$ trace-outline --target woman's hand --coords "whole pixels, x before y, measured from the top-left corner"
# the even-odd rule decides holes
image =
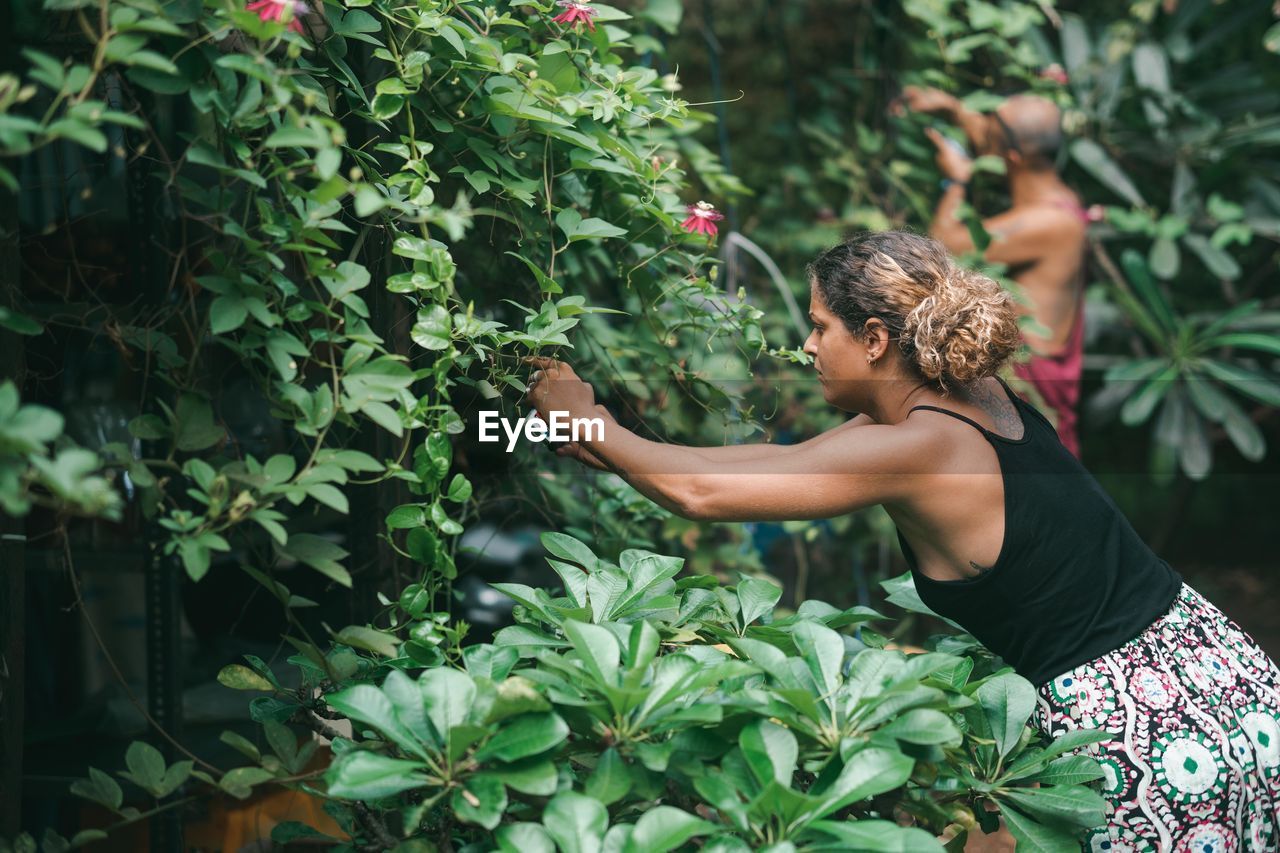
[[[569,418],[588,418],[597,416],[594,390],[590,384],[582,381],[568,364],[545,357],[530,357],[525,360],[537,368],[530,376],[526,401],[534,406],[542,419],[549,422],[549,412],[567,412]]]

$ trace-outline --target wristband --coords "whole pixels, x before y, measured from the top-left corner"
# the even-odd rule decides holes
[[[965,190],[969,187],[969,181],[958,181],[944,177],[940,182],[940,187],[945,191],[954,185],[958,185]]]

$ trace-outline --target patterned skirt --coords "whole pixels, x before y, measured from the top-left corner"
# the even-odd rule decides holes
[[[1051,738],[1079,728],[1104,728],[1112,738],[1079,750],[1098,759],[1103,768],[1102,793],[1108,804],[1108,826],[1093,832],[1084,843],[1084,850],[1226,853],[1233,851],[1273,851],[1280,848],[1280,670],[1243,630],[1186,583],[1168,612],[1130,642],[1039,687],[1034,723]]]

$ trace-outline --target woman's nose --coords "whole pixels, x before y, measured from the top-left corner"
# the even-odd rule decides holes
[[[815,334],[812,332],[806,339],[802,347],[802,351],[812,356],[816,355],[816,351]]]

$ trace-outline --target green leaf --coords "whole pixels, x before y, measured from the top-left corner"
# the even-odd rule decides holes
[[[1280,407],[1280,385],[1273,376],[1234,364],[1214,359],[1205,359],[1199,363],[1205,372],[1239,392],[1267,405]]]
[[[273,690],[273,685],[263,677],[249,667],[239,664],[230,664],[222,668],[217,675],[217,681],[221,684],[232,689],[241,690],[250,690],[269,691]]]
[[[948,747],[958,747],[963,739],[960,731],[948,715],[936,710],[917,707],[894,719],[880,731],[899,740],[922,745],[938,745]]]
[[[1042,785],[1053,785],[1057,786],[1085,784],[1103,778],[1103,772],[1098,762],[1087,755],[1068,755],[1060,758],[1049,764],[1047,768],[1033,776],[1032,780]]]
[[[337,798],[356,800],[377,800],[409,790],[426,786],[430,782],[423,773],[425,766],[416,762],[388,757],[357,748],[338,757],[326,773],[329,795]]]
[[[549,797],[557,792],[559,775],[555,763],[545,758],[537,758],[498,767],[490,774],[511,789],[533,796]]]
[[[1185,245],[1197,255],[1213,275],[1221,279],[1232,280],[1238,279],[1242,271],[1239,265],[1232,256],[1223,249],[1216,246],[1201,234],[1193,233],[1187,233],[1182,239]]]
[[[591,218],[583,219],[580,213],[570,208],[566,208],[560,211],[554,220],[571,242],[586,239],[600,239],[614,237],[625,236],[627,231],[598,218]]]
[[[366,626],[351,625],[344,628],[333,636],[336,642],[358,648],[391,658],[398,656],[399,652],[399,641],[395,636]]]
[[[739,736],[739,745],[743,756],[760,785],[764,786],[775,780],[784,787],[790,787],[798,758],[798,743],[796,737],[787,729],[764,719],[756,719],[743,728]]]
[[[1015,788],[1004,791],[1001,799],[1011,801],[1020,810],[1038,819],[1043,823],[1087,829],[1102,825],[1105,821],[1105,800],[1096,792],[1082,786],[1056,786],[1039,788]]]
[[[1035,690],[1025,678],[1012,674],[1003,674],[995,677],[983,683],[976,691],[976,697],[991,727],[993,737],[1002,757],[1007,756],[1017,744],[1035,708]]]
[[[741,623],[743,628],[771,611],[781,596],[781,588],[767,581],[755,578],[744,578],[737,584],[736,593],[740,605]]]
[[[25,315],[0,305],[0,326],[18,334],[30,336],[39,335],[44,331],[44,327],[37,321]]]
[[[296,533],[289,537],[286,544],[279,546],[281,553],[309,566],[346,587],[351,588],[351,576],[338,561],[348,556],[348,552],[328,540],[314,534]]]
[[[601,684],[612,685],[616,683],[620,657],[620,649],[617,641],[612,632],[600,626],[568,620],[562,624],[562,629],[589,670]]]
[[[494,759],[510,762],[544,753],[563,742],[569,734],[568,725],[555,713],[537,714],[527,714],[506,722],[488,742],[476,752],[476,760],[485,761]]]
[[[565,791],[558,794],[549,801],[543,812],[542,821],[551,837],[559,846],[561,853],[599,853],[609,818],[605,806],[596,799],[571,791]]]
[[[587,545],[569,535],[556,532],[544,532],[539,537],[542,544],[550,554],[566,562],[575,564],[590,573],[597,570],[599,561],[596,556]]]
[[[834,701],[834,694],[838,686],[845,650],[843,639],[837,632],[818,623],[802,622],[796,626],[793,632],[794,641],[820,692],[825,697],[833,697],[828,701]]]
[[[425,759],[428,753],[414,732],[400,717],[391,699],[383,690],[367,684],[360,684],[326,696],[325,700],[331,707],[355,721],[375,729],[403,751]]]
[[[867,747],[855,753],[845,765],[831,788],[822,794],[823,803],[814,817],[823,817],[851,804],[901,786],[908,780],[915,765],[914,760],[900,752],[879,747]]]
[[[187,451],[197,451],[206,449],[220,442],[226,436],[223,428],[214,423],[211,404],[207,399],[190,393],[180,396],[175,411],[175,443],[178,450]]]
[[[1240,332],[1217,335],[1205,343],[1213,346],[1227,346],[1243,348],[1280,356],[1280,338],[1272,335],[1257,333]]]
[[[444,741],[449,744],[453,729],[463,726],[467,721],[476,696],[475,682],[468,674],[452,669],[433,669],[423,674],[418,681],[429,719]]]
[[[1070,146],[1071,154],[1077,162],[1103,184],[1135,206],[1145,208],[1147,204],[1136,187],[1124,172],[1098,143],[1089,138],[1078,138]]]
[[[501,825],[494,835],[501,853],[556,853],[555,843],[542,825],[524,822]]]
[[[942,853],[946,850],[936,837],[918,827],[904,827],[887,820],[861,818],[856,820],[842,821],[817,821],[809,825],[809,829],[833,838],[839,843],[839,850],[851,853]],[[823,846],[812,849],[837,849]]]
[[[678,847],[697,836],[710,834],[718,830],[717,825],[671,806],[659,805],[646,810],[637,822],[625,850],[629,853],[665,853]]]
[[[133,741],[126,753],[126,763],[129,772],[126,778],[157,796],[163,796],[161,789],[164,781],[166,765],[162,754],[150,744],[140,741]]]
[[[1001,812],[1008,830],[1015,839],[1017,849],[1035,850],[1039,853],[1079,853],[1081,845],[1076,835],[1043,825],[1013,808],[1003,808]]]
[[[417,320],[411,331],[411,336],[415,343],[429,350],[445,350],[451,345],[450,325],[450,315],[442,305],[434,304],[429,308],[418,311]]]
[[[593,772],[586,782],[584,788],[585,793],[606,805],[610,805],[622,799],[631,790],[632,780],[630,771],[616,748],[610,747],[602,753]]]
[[[118,810],[123,800],[123,793],[116,781],[106,774],[96,768],[89,767],[89,778],[76,780],[71,786],[70,790],[75,795],[100,804],[113,811]]]
[[[246,799],[251,795],[253,786],[272,780],[274,776],[271,772],[259,767],[241,767],[230,770],[218,780],[219,787],[238,799]]]
[[[507,805],[506,787],[495,778],[487,775],[476,775],[466,780],[461,788],[455,789],[451,801],[454,814],[463,822],[477,824],[491,830],[497,826]]]

